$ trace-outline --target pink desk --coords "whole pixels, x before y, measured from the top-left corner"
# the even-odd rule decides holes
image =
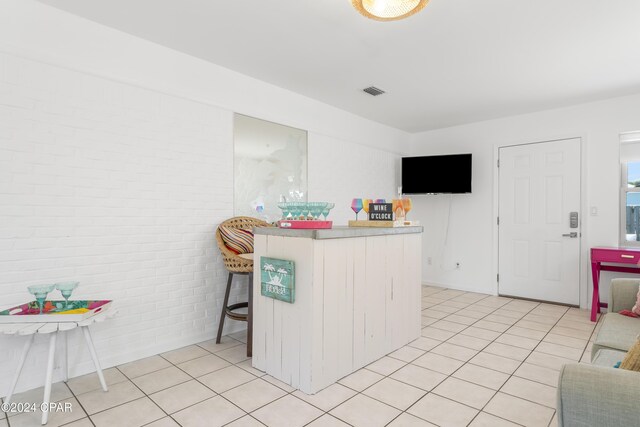
[[[599,283],[600,271],[610,271],[640,274],[640,269],[638,263],[640,260],[640,249],[605,247],[595,247],[591,249],[591,261],[593,280],[593,294],[591,314],[591,321],[596,321],[597,313],[600,313],[600,307],[607,307],[607,303],[601,303],[599,295]],[[633,267],[614,265],[603,265],[603,263],[628,264],[633,264]]]

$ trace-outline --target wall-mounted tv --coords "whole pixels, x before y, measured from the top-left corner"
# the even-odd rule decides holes
[[[402,158],[402,194],[456,194],[472,192],[472,154],[452,154],[450,155],[440,155]]]

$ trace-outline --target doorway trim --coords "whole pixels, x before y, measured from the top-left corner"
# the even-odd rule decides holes
[[[493,147],[493,214],[492,221],[493,225],[492,248],[492,269],[494,285],[494,294],[498,296],[499,252],[499,228],[497,222],[499,211],[499,171],[498,164],[500,148],[558,141],[569,139],[580,139],[580,150],[581,154],[580,165],[580,202],[582,215],[581,222],[581,232],[579,262],[579,300],[580,308],[587,308],[592,290],[590,290],[588,269],[589,265],[589,250],[588,229],[589,221],[586,186],[587,178],[587,135],[572,133],[540,138],[529,138],[518,141],[495,143]]]

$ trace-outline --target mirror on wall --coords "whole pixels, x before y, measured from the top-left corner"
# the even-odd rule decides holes
[[[640,132],[628,132],[620,135],[621,190],[620,199],[620,246],[640,246]]]
[[[307,132],[302,130],[238,114],[234,115],[234,215],[239,216],[251,216],[271,222],[281,219],[281,211],[276,205],[281,201],[307,201]]]

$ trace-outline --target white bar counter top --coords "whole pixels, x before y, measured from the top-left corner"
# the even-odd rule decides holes
[[[318,240],[327,239],[335,239],[359,237],[377,236],[403,234],[423,233],[423,226],[409,226],[389,228],[375,227],[357,227],[337,226],[330,229],[297,229],[270,227],[262,227],[254,228],[254,234],[277,236],[309,238]]]
[[[422,226],[390,228],[337,227],[325,230],[300,230],[269,228],[255,228],[254,233],[253,332],[253,366],[307,394],[315,394],[338,380],[419,338],[421,330],[421,284]],[[260,257],[266,257],[294,261],[295,300],[292,304],[261,295]]]

